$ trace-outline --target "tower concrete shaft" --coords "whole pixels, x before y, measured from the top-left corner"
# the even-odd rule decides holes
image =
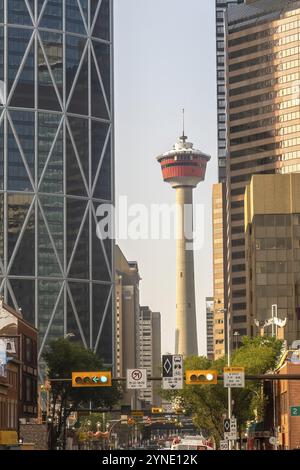
[[[176,324],[175,347],[175,353],[185,355],[183,356],[198,355],[197,332],[195,297],[194,266],[194,257],[192,236],[193,230],[193,188],[190,186],[178,186],[176,190],[177,218],[176,266]]]

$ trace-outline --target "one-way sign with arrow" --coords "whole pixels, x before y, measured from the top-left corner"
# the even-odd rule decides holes
[[[162,358],[163,382],[162,380],[163,389],[168,390],[177,390],[183,388],[183,355],[164,355]]]

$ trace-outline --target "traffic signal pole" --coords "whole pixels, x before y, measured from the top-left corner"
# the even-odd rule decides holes
[[[227,366],[230,367],[231,365],[231,357],[230,338],[230,318],[228,310],[226,310],[227,312]],[[232,420],[232,398],[231,387],[227,387],[228,393],[228,419]],[[228,445],[229,446],[229,450],[233,449],[232,448],[232,442],[230,439]]]

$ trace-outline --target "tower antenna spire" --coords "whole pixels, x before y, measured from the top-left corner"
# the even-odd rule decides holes
[[[187,139],[187,136],[185,134],[185,108],[182,109],[182,114],[183,128],[183,132],[181,138],[181,139],[184,143]]]

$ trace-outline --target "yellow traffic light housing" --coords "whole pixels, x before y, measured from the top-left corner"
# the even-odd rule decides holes
[[[72,387],[78,387],[76,388],[85,387],[109,387],[112,385],[112,381],[111,372],[105,371],[96,372],[72,372]]]
[[[153,407],[151,411],[153,415],[154,414],[159,414],[163,413],[163,409],[161,408],[155,408]]]
[[[190,371],[186,371],[186,384],[189,385],[210,385],[217,384],[218,380],[218,372],[215,370],[188,370]]]

